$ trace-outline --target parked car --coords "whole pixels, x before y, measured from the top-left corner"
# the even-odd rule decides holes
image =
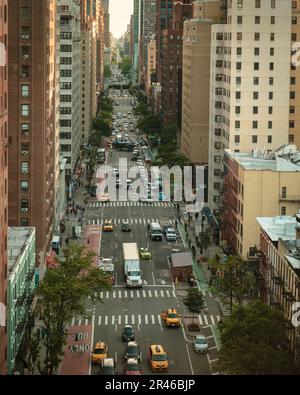
[[[203,335],[198,335],[194,337],[193,345],[194,351],[198,353],[206,353],[208,350],[208,343],[206,337]]]
[[[122,333],[122,340],[125,341],[129,342],[130,341],[134,341],[135,339],[135,333],[133,327],[129,325],[127,325],[123,328]]]
[[[174,228],[167,228],[167,229],[165,234],[167,241],[175,241],[177,240],[177,236],[176,232]]]
[[[124,355],[126,360],[127,359],[134,358],[134,359],[139,360],[140,358],[140,349],[137,342],[135,341],[129,341],[127,344],[127,346]]]

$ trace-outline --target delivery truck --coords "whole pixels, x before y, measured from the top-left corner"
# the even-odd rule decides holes
[[[140,265],[138,248],[136,243],[122,243],[123,253],[124,275],[126,286],[129,288],[135,288],[142,287],[142,283]]]

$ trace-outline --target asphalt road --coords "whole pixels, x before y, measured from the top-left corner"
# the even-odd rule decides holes
[[[182,304],[182,294],[177,292],[171,278],[168,257],[174,247],[183,249],[183,243],[179,233],[177,242],[160,241],[150,241],[147,230],[147,224],[153,221],[158,221],[162,224],[170,221],[175,222],[175,218],[173,205],[168,202],[157,202],[149,205],[138,202],[117,202],[101,203],[94,199],[90,203],[85,216],[85,224],[101,224],[105,218],[112,219],[114,226],[113,232],[102,232],[100,255],[104,257],[113,257],[115,262],[116,284],[111,291],[102,293],[103,303],[99,303],[95,306],[87,305],[87,309],[91,314],[91,319],[85,320],[74,318],[72,324],[85,324],[92,322],[94,329],[93,341],[103,341],[108,344],[109,356],[115,358],[118,373],[122,375],[125,364],[124,354],[125,346],[121,338],[122,329],[127,323],[135,328],[136,335],[141,351],[141,367],[143,374],[152,374],[147,359],[148,348],[152,344],[161,344],[166,350],[169,362],[169,372],[162,375],[170,375],[211,374],[210,361],[216,358],[217,354],[209,320],[219,320],[216,315],[212,318],[208,315],[200,318],[203,322],[203,333],[207,335],[211,349],[209,355],[197,355],[193,350],[191,338],[187,337],[183,328],[166,328],[160,318],[161,311],[168,308],[177,308],[182,315],[186,313]],[[144,282],[142,289],[134,290],[127,289],[124,284],[122,265],[122,246],[123,242],[137,242],[138,247],[148,247],[152,253],[152,259],[147,261],[141,261],[142,278]],[[108,158],[108,164],[117,167],[119,157],[127,157],[130,165],[129,153],[112,151]],[[120,106],[116,107],[116,112],[126,112],[131,110],[131,98],[123,97],[119,99]],[[121,225],[123,220],[130,220],[132,232],[122,232]],[[92,366],[92,373],[96,374],[99,368]]]

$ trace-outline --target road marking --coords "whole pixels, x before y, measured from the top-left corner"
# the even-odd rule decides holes
[[[85,325],[87,326],[89,322],[89,320],[87,319],[85,319]]]
[[[125,295],[125,298],[127,298],[127,290],[124,291]]]
[[[190,367],[192,375],[194,375],[194,372],[192,364],[190,355],[189,351],[188,344],[186,344],[186,348],[188,356]]]
[[[102,319],[101,314],[98,318],[98,325],[100,326],[101,325],[101,321]]]
[[[167,297],[170,297],[170,294],[168,290],[166,290],[166,293]]]
[[[100,298],[103,299],[103,292],[100,292]]]
[[[117,355],[118,355],[116,351],[115,353],[115,363],[117,363]]]
[[[113,298],[115,298],[116,294],[114,290],[113,293]]]
[[[203,321],[201,316],[199,314],[198,316],[199,322],[201,326],[203,325]]]
[[[105,325],[108,325],[108,316],[105,316]]]
[[[145,317],[145,325],[148,325],[148,315],[145,315],[144,319]]]
[[[125,325],[129,324],[128,323],[128,315],[125,315]]]
[[[213,315],[210,315],[211,320],[213,325],[215,325],[215,321]]]
[[[140,293],[138,289],[137,291],[137,297],[139,298],[140,297]]]
[[[161,327],[161,331],[163,331],[161,319],[160,315],[158,315],[158,319],[160,327]]]
[[[208,294],[210,297],[213,297],[212,293],[209,291]]]
[[[75,317],[72,318],[71,326],[75,326]]]
[[[80,317],[78,320],[78,325],[79,327],[82,323],[82,319]]]
[[[202,288],[201,291],[204,297],[205,296],[206,296],[205,292]]]
[[[155,279],[154,274],[152,271],[153,284],[153,285],[157,285],[155,283]]]
[[[154,315],[151,315],[151,318],[152,324],[155,324],[155,320]]]
[[[122,295],[121,291],[118,292],[119,298],[123,297],[122,296]]]
[[[174,289],[172,292],[172,294],[175,298],[176,297],[176,293]]]
[[[158,298],[158,293],[156,289],[154,292],[156,298],[157,296]]]
[[[214,336],[212,335],[208,336],[206,336],[206,339],[214,338]]]
[[[136,316],[132,315],[132,325],[136,324],[135,323],[135,317]]]
[[[111,318],[112,318],[112,325],[114,325],[115,321],[115,316],[113,314]]]
[[[133,291],[130,291],[130,295],[133,299],[133,296],[134,298]]]
[[[121,320],[122,318],[120,314],[118,317],[118,324],[121,325]]]
[[[109,296],[109,291],[106,291],[106,297],[108,300]]]
[[[138,315],[138,325],[141,325],[141,315]]]
[[[218,314],[217,316],[217,322],[221,321],[220,320],[220,316]]]
[[[149,297],[152,298],[152,294],[151,290],[148,290]]]
[[[208,322],[207,317],[208,316],[204,315],[204,320],[206,325],[208,325]]]
[[[161,297],[164,297],[164,293],[163,290],[160,290]]]
[[[144,289],[142,292],[143,293],[143,297],[146,297],[146,293]]]

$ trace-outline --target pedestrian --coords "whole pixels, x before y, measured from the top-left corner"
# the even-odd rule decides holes
[[[175,226],[177,229],[178,225],[178,222],[176,218],[175,222]]]

